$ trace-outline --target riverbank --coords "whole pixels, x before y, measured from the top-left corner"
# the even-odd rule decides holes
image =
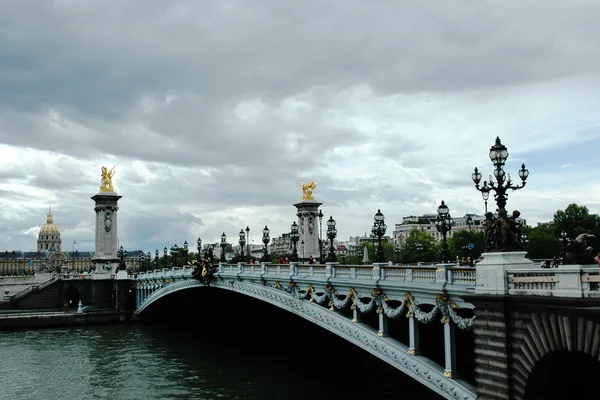
[[[98,311],[86,313],[77,313],[74,311],[41,310],[39,311],[0,312],[0,330],[23,329],[46,328],[55,327],[78,326],[131,322],[131,315],[127,313],[112,311]]]

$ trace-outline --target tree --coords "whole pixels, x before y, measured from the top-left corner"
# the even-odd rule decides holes
[[[417,229],[414,229],[410,231],[401,250],[401,259],[403,263],[426,262],[434,262],[439,261],[440,255],[440,246],[439,242],[435,237],[428,233]],[[418,250],[418,244],[420,244],[421,250]]]
[[[558,235],[556,235],[554,227],[550,226],[541,225],[536,227],[525,226],[523,229],[523,234],[526,234],[528,242],[524,247],[527,252],[526,257],[533,259],[551,259],[558,254],[561,248],[561,245],[559,241]]]
[[[451,260],[457,257],[462,258],[463,247],[466,247],[470,242],[474,245],[473,249],[469,253],[472,260],[478,259],[484,250],[484,233],[479,230],[460,230],[452,233],[452,237],[448,239],[448,246],[450,254],[450,260]]]
[[[574,239],[580,232],[577,232],[576,228],[582,228],[589,231],[596,236],[596,240],[588,240],[587,244],[598,250],[600,247],[600,216],[597,214],[590,214],[587,206],[580,206],[574,203],[567,206],[565,210],[559,210],[554,213],[554,232],[557,239],[561,237],[561,233],[564,231],[570,239]]]

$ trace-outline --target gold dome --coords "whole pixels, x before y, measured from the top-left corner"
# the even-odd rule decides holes
[[[47,223],[41,227],[40,231],[40,235],[45,234],[60,234],[60,232],[56,225],[53,222],[53,217],[51,211],[47,214]]]

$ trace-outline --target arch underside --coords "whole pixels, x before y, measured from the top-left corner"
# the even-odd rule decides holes
[[[315,303],[297,298],[282,290],[245,281],[217,280],[211,286],[240,293],[266,302],[297,315],[318,325],[347,340],[396,368],[447,399],[476,399],[475,388],[462,380],[444,377],[444,369],[426,357],[419,355],[412,355],[408,353],[409,348],[400,342],[391,338],[378,336],[377,331],[369,326],[358,323],[354,323],[348,318]],[[147,307],[156,301],[177,291],[198,287],[205,287],[201,282],[193,279],[175,282],[159,289],[150,295],[136,311],[136,315],[140,315]]]
[[[578,352],[587,354],[600,362],[600,323],[581,317],[565,316],[554,313],[542,313],[532,312],[529,320],[514,333],[515,338],[513,351],[514,355],[512,392],[517,400],[525,399],[527,381],[536,364],[545,356],[556,351]]]

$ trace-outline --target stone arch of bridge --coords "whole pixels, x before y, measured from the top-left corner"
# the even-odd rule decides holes
[[[475,387],[460,379],[451,379],[443,374],[445,369],[423,356],[411,354],[407,346],[395,340],[385,337],[380,337],[377,330],[367,325],[354,323],[351,319],[338,312],[333,312],[329,309],[314,302],[300,299],[279,288],[267,286],[255,282],[218,280],[212,283],[211,287],[237,292],[266,302],[297,315],[326,329],[363,349],[418,381],[443,397],[450,399],[460,398],[468,400],[475,399]],[[138,318],[155,302],[176,292],[205,286],[197,280],[187,279],[168,284],[156,289],[140,306],[135,313]]]
[[[533,312],[521,332],[522,338],[519,345],[513,348],[513,379],[512,383],[515,399],[531,399],[536,397],[541,385],[547,387],[542,390],[548,390],[552,387],[554,392],[562,390],[560,385],[565,385],[573,393],[573,382],[569,382],[566,375],[575,371],[571,362],[580,362],[588,366],[590,365],[600,372],[600,323],[583,317],[565,316],[554,313],[543,313]],[[551,379],[549,372],[553,374],[564,369],[563,376],[553,380],[552,385],[547,384]],[[588,382],[593,385],[593,380]]]
[[[80,299],[80,292],[75,286],[71,285],[70,285],[65,289],[64,296],[64,301],[67,306],[67,307],[72,308],[77,307],[78,304]]]

